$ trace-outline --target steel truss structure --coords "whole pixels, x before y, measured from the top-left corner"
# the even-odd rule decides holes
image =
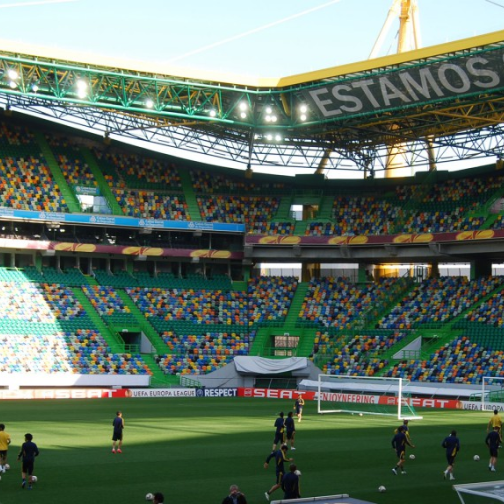
[[[387,162],[391,149],[400,146],[404,167],[417,167],[469,159],[504,157],[503,133],[504,113],[504,74],[486,65],[499,59],[504,52],[504,31],[431,48],[326,70],[280,79],[274,82],[229,83],[201,78],[196,79],[75,62],[51,57],[0,50],[0,103],[3,107],[94,131],[104,136],[135,140],[236,162],[245,166],[271,166],[359,171],[369,174],[387,169]],[[381,89],[380,102],[372,93]]]

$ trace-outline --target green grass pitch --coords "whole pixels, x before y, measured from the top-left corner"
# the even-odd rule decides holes
[[[13,440],[8,454],[11,468],[0,480],[0,504],[27,502],[37,504],[128,504],[144,502],[147,492],[163,491],[169,504],[220,503],[232,483],[238,484],[247,496],[249,504],[266,502],[264,492],[274,484],[274,466],[264,469],[263,464],[271,449],[273,438],[273,423],[279,411],[289,412],[293,401],[243,398],[190,398],[147,399],[2,401],[0,418]],[[423,420],[410,422],[412,439],[418,448],[408,451],[417,457],[406,462],[407,475],[394,476],[391,471],[396,461],[391,445],[392,430],[400,424],[395,418],[341,414],[317,415],[315,402],[306,404],[303,421],[296,424],[296,452],[290,452],[302,473],[301,488],[303,497],[347,493],[353,497],[381,504],[459,503],[450,481],[443,481],[442,472],[446,468],[445,451],[441,447],[442,440],[454,427],[458,431],[462,447],[455,466],[456,484],[504,479],[504,460],[495,474],[488,471],[488,452],[484,443],[489,413],[457,411],[422,410]],[[31,492],[21,489],[20,463],[16,459],[25,432],[31,432],[41,452],[36,461],[36,474],[40,480]],[[117,409],[123,410],[126,425],[123,455],[112,455],[111,450],[112,421]],[[272,495],[272,500],[282,499],[283,493],[279,490]],[[386,486],[386,493],[377,492],[380,485]],[[472,460],[476,453],[482,458],[478,463]]]

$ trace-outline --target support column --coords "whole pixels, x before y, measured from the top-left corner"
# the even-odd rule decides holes
[[[492,272],[492,265],[490,261],[486,260],[480,260],[476,261],[472,261],[470,264],[470,280],[475,280],[482,277],[487,276],[491,276]]]

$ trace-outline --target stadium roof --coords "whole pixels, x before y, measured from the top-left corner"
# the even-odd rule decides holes
[[[461,159],[503,156],[502,129],[504,106],[504,30],[484,35],[372,60],[276,79],[250,79],[210,74],[179,74],[176,70],[138,64],[122,67],[117,59],[96,58],[91,62],[77,55],[54,50],[49,53],[33,47],[0,41],[0,102],[4,107],[91,129],[104,135],[140,140],[238,162],[248,167],[260,165],[360,170],[368,174],[385,169],[390,147],[406,143],[406,164],[419,166]]]

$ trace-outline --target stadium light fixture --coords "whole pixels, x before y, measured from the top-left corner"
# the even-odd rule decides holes
[[[238,107],[240,111],[240,116],[243,120],[244,119],[247,117],[248,107],[249,109],[247,102],[243,101],[239,103]]]
[[[300,115],[299,117],[302,122],[305,122],[307,119],[308,108],[307,105],[303,104],[299,107],[299,111]]]
[[[270,123],[270,122],[274,123],[277,121],[277,117],[275,113],[274,115],[273,108],[269,105],[265,107],[264,111],[265,115],[264,118],[265,122]]]
[[[17,80],[19,76],[18,72],[14,69],[9,69],[7,73],[8,77],[13,81]]]
[[[209,112],[210,117],[216,117],[217,113],[215,109],[211,109]]]
[[[77,95],[80,99],[86,98],[87,94],[88,86],[87,82],[81,79],[80,79],[76,81]]]
[[[148,98],[145,102],[145,106],[150,109],[152,109],[154,106],[154,101],[150,98]]]
[[[17,87],[17,83],[13,80],[12,79],[9,83],[9,85],[11,89],[15,89]]]
[[[33,83],[31,87],[31,90],[35,93],[37,93],[39,91],[39,87],[37,83]]]

